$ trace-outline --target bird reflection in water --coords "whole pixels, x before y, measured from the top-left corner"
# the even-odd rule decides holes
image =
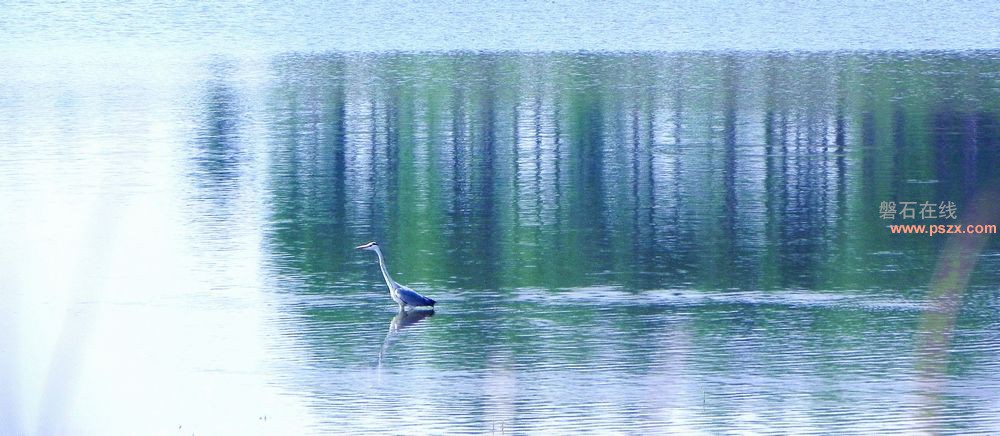
[[[389,334],[391,335],[418,323],[423,319],[434,315],[434,310],[418,310],[409,312],[403,311],[398,312],[391,320],[389,328]]]
[[[391,342],[392,338],[407,328],[420,322],[424,319],[434,315],[434,310],[422,310],[406,311],[400,310],[390,321],[389,329],[381,347],[378,358],[378,368],[381,369],[383,357],[387,350]]]

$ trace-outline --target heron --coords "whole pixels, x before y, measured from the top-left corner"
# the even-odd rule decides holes
[[[373,251],[376,253],[383,277],[390,292],[391,299],[399,305],[400,312],[405,312],[407,306],[415,307],[422,306],[429,306],[433,308],[436,302],[432,299],[424,296],[411,289],[392,280],[386,268],[383,255],[377,243],[373,241],[366,244],[355,247],[355,249]]]

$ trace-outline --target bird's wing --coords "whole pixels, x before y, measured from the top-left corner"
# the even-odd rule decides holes
[[[397,292],[401,300],[406,304],[412,306],[433,306],[436,301],[421,295],[415,291],[405,286],[397,284]]]

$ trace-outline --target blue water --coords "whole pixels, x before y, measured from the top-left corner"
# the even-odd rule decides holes
[[[371,2],[300,2],[293,6],[264,2],[224,2],[177,4],[150,2],[119,3],[94,1],[69,3],[23,2],[5,5],[0,24],[5,33],[0,50],[11,49],[35,57],[41,52],[88,55],[98,52],[136,52],[145,55],[237,54],[243,56],[308,51],[347,51],[351,52],[473,50],[529,51],[576,50],[601,51],[780,50],[941,50],[995,49],[1000,38],[1000,12],[992,1],[973,1],[944,5],[934,2],[892,2],[838,1],[819,5],[806,2],[648,2],[640,1],[585,4],[569,1],[527,2],[508,4],[484,1],[419,3]]]

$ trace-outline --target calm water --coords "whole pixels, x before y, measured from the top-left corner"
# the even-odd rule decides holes
[[[5,304],[0,317],[0,429],[5,433],[78,433],[507,432],[622,431],[651,432],[1000,431],[1000,245],[995,238],[891,235],[888,223],[999,224],[1000,54],[995,51],[896,52],[605,54],[316,54],[168,59],[20,60],[0,69],[0,282]],[[384,247],[393,277],[438,300],[435,314],[395,315],[372,254],[351,249],[374,238]],[[955,202],[958,219],[882,220],[878,210],[882,201]]]

